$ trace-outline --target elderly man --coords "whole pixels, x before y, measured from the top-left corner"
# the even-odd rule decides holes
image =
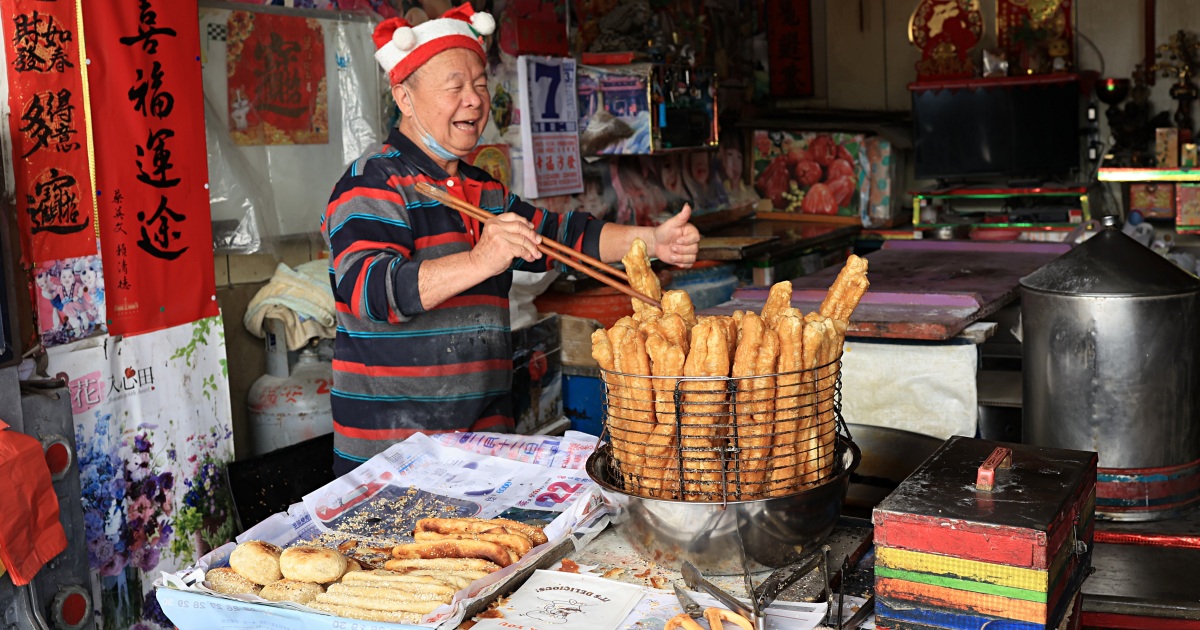
[[[390,79],[391,93],[403,117],[384,145],[358,158],[336,184],[321,225],[332,256],[330,274],[338,311],[332,404],[335,427],[335,473],[342,474],[396,442],[415,434],[470,430],[510,431],[513,425],[510,397],[512,373],[508,301],[513,269],[544,272],[549,267],[536,246],[545,236],[606,261],[620,260],[636,237],[645,241],[655,256],[668,263],[689,267],[696,258],[699,236],[687,209],[656,228],[609,225],[583,212],[558,215],[534,207],[514,196],[485,172],[459,161],[477,146],[490,110],[482,37],[495,31],[494,19],[465,5],[415,27],[393,17],[375,30],[376,57]],[[414,185],[424,181],[496,215],[482,225],[415,192]]]

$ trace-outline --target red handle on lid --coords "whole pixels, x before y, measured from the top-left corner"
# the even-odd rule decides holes
[[[1010,449],[1005,447],[997,447],[979,468],[977,473],[976,490],[991,492],[995,484],[995,473],[997,469],[1006,468],[1011,468],[1011,463],[1012,453]]]

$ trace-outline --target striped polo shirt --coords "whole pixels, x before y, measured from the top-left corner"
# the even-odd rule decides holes
[[[531,221],[541,234],[598,258],[601,223],[585,212],[558,214],[534,207],[514,196],[485,172],[460,161],[457,177],[452,178],[404,135],[394,128],[385,144],[354,161],[336,185],[320,225],[331,255],[330,279],[336,302],[337,322],[331,398],[335,435],[335,473],[341,475],[392,444],[418,432],[432,433],[468,430],[510,431],[513,426],[511,397],[512,367],[508,295],[512,280],[511,270],[493,277],[426,312],[418,293],[418,272],[423,261],[469,250],[479,240],[481,224],[415,192],[414,185],[423,181],[495,214],[512,211]],[[530,264],[517,258],[512,269],[537,272],[547,271],[547,257]]]

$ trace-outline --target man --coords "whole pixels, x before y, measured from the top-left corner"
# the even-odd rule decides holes
[[[465,5],[415,27],[393,17],[375,29],[376,57],[387,74],[402,118],[383,146],[354,162],[335,187],[321,225],[332,259],[330,273],[338,314],[332,407],[335,424],[335,473],[340,475],[411,434],[471,430],[511,430],[511,351],[507,297],[514,269],[543,272],[549,266],[536,247],[543,235],[608,262],[621,259],[635,238],[642,238],[656,257],[670,264],[689,266],[694,262],[700,234],[688,222],[689,208],[657,228],[608,225],[583,212],[559,215],[536,209],[512,195],[485,172],[459,161],[477,145],[489,116],[489,101],[482,37],[495,31],[494,19]],[[427,182],[496,215],[483,225],[414,192],[416,183]]]

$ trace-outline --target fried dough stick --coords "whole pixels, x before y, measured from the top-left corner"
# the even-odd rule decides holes
[[[679,422],[676,415],[675,390],[679,382],[678,377],[684,373],[685,353],[680,346],[657,335],[649,335],[645,343],[651,359],[651,369],[655,398],[657,424],[646,448],[645,473],[652,488],[657,481],[657,498],[674,499],[681,497],[679,451],[677,437]]]
[[[766,301],[761,312],[761,317],[771,325],[781,313],[783,311],[791,306],[791,300],[793,291],[793,287],[790,281],[781,281],[773,285],[770,290]]]
[[[828,291],[819,310],[820,315],[837,320],[849,321],[851,315],[869,286],[866,275],[868,266],[867,260],[852,254],[847,261]]]
[[[630,286],[635,290],[655,300],[661,301],[661,286],[658,278],[651,268],[647,247],[646,243],[640,239],[634,239],[629,250],[622,259]],[[632,302],[635,313],[654,307],[634,298]]]
[[[621,416],[625,437],[624,444],[620,445],[624,453],[627,488],[639,489],[645,480],[643,474],[645,447],[648,438],[656,424],[653,402],[653,389],[649,379],[637,375],[650,375],[649,357],[646,351],[644,335],[633,328],[618,325],[607,332],[614,351],[616,371],[623,374],[616,377],[621,383],[621,398],[609,397],[609,417]]]
[[[720,451],[722,441],[715,425],[726,421],[728,407],[724,381],[685,380],[681,386],[685,391],[682,402],[682,438],[684,474],[684,498],[715,500],[720,497],[723,461]],[[684,364],[684,375],[691,377],[727,377],[730,372],[730,359],[725,324],[710,317],[693,328],[691,349]]]
[[[730,499],[745,500],[758,497],[763,493],[767,460],[770,454],[773,441],[775,406],[775,376],[764,376],[774,374],[780,349],[779,335],[767,327],[762,318],[751,312],[743,316],[740,323],[739,336],[732,374],[737,385],[736,416],[738,456],[734,466],[738,472],[739,493]]]
[[[805,400],[812,387],[808,375],[802,372],[808,359],[806,352],[803,320],[788,313],[777,318],[776,330],[780,345],[774,425],[771,453],[767,474],[768,483],[767,491],[770,496],[780,496],[792,492],[797,484],[796,474],[801,454],[798,444],[805,413]]]

